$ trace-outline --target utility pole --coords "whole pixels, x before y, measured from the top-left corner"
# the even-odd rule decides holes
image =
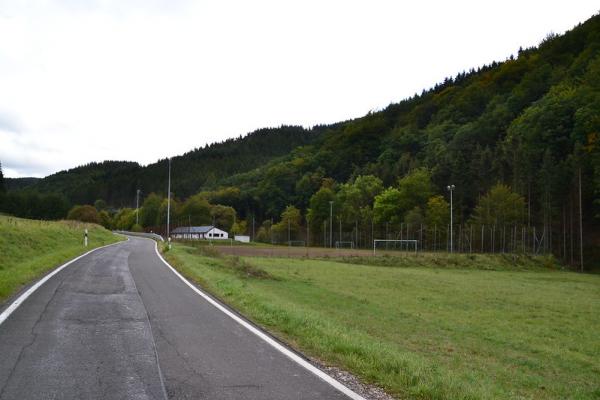
[[[371,242],[372,240],[374,244],[374,220],[372,215],[371,218]]]
[[[168,163],[168,196],[167,217],[167,237],[170,245],[170,209],[171,189],[171,159],[169,156]]]
[[[310,242],[309,239],[309,219],[307,214],[306,218],[307,226],[306,244],[307,248],[308,247]]]
[[[330,248],[332,248],[332,228],[333,224],[332,215],[332,211],[333,201],[329,201],[330,207]]]
[[[137,189],[136,194],[136,225],[139,225],[139,199],[140,189]]]
[[[582,200],[581,177],[581,165],[578,170],[579,186],[579,210],[580,216],[579,214],[580,219],[579,223],[580,249],[580,269],[582,273],[584,271],[583,256],[583,241],[582,218]]]
[[[252,241],[256,240],[255,239],[255,217],[253,214],[252,225]]]
[[[450,192],[450,244],[450,251],[452,254],[453,250],[453,190],[455,189],[455,185],[448,185],[447,188]]]

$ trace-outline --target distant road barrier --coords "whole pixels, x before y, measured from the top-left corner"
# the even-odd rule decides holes
[[[117,230],[114,230],[113,232],[126,235],[143,237],[148,238],[155,240],[164,242],[164,240],[162,236],[154,233],[134,232]]]

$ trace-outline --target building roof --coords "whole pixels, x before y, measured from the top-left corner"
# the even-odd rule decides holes
[[[176,228],[172,232],[172,233],[177,234],[187,234],[191,233],[196,234],[201,234],[206,233],[215,227],[213,226],[184,226]]]

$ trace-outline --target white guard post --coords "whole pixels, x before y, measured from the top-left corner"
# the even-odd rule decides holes
[[[84,238],[84,246],[87,247],[88,245],[88,229],[85,229]]]
[[[168,247],[170,251],[171,249],[171,237],[169,237],[168,240]]]

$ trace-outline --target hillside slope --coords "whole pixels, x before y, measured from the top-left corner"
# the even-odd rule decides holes
[[[59,221],[55,222],[30,220],[4,216],[0,215],[0,304],[27,284],[33,281],[59,265],[78,255],[97,247],[118,241],[119,237],[107,230],[97,225],[80,223],[73,221]],[[83,247],[84,228],[89,231],[89,247]]]
[[[592,213],[592,199],[600,193],[599,135],[600,129],[600,16],[596,16],[560,37],[549,37],[537,48],[522,50],[517,57],[449,78],[431,90],[385,109],[328,130],[316,144],[294,152],[283,161],[223,180],[224,184],[240,186],[252,198],[260,198],[259,209],[278,213],[288,204],[304,205],[321,182],[305,191],[295,183],[318,176],[333,178],[340,183],[359,175],[372,174],[382,178],[385,185],[390,185],[410,170],[420,166],[429,168],[439,192],[443,194],[446,184],[453,183],[457,188],[455,200],[461,215],[466,216],[480,195],[497,182],[505,182],[528,199],[534,219],[544,212],[558,212],[564,204],[571,204],[576,170],[582,168],[584,214],[598,214],[597,206]],[[284,195],[273,199],[273,183],[283,188]]]

